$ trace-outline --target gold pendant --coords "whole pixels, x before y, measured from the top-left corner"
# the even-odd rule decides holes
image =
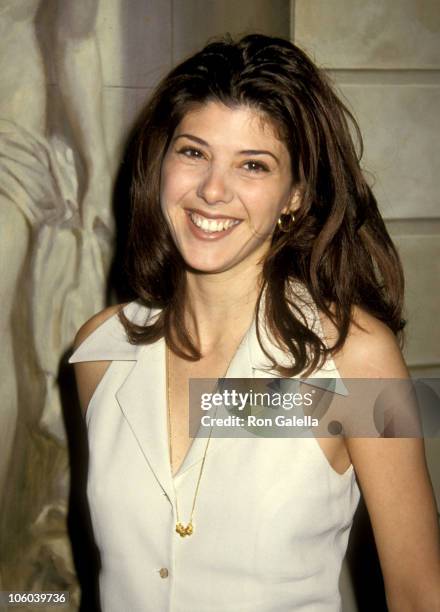
[[[176,532],[182,537],[192,535],[193,531],[193,526],[191,521],[186,527],[180,522],[179,521],[176,525]]]

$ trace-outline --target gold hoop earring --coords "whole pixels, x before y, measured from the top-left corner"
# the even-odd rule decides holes
[[[295,217],[293,211],[290,211],[290,213],[280,215],[279,220],[278,218],[277,224],[281,232],[286,233],[290,232],[293,226],[295,221]],[[289,219],[287,225],[283,222],[283,218],[285,219],[287,216]]]

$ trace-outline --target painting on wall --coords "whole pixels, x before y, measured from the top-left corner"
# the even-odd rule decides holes
[[[2,1],[0,19],[0,82],[0,214],[2,218],[1,261],[2,328],[1,382],[4,407],[0,416],[0,497],[1,549],[0,590],[70,591],[70,609],[78,609],[80,595],[66,523],[69,494],[69,459],[59,381],[60,365],[76,331],[84,321],[103,306],[113,231],[111,208],[112,177],[102,118],[102,69],[96,34],[99,0],[77,3]]]

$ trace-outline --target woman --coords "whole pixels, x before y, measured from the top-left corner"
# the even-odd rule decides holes
[[[188,380],[192,378],[328,377],[359,378],[408,378],[398,341],[405,322],[401,320],[403,279],[400,262],[359,165],[348,127],[350,116],[321,73],[303,52],[288,41],[252,34],[237,42],[228,40],[212,43],[174,69],[159,85],[141,119],[136,144],[127,268],[137,301],[100,312],[79,330],[74,357],[79,393],[88,424],[90,455],[88,493],[95,532],[102,559],[101,596],[103,610],[175,610],[181,612],[307,610],[318,612],[341,610],[337,581],[361,487],[370,514],[382,567],[390,610],[440,610],[438,531],[435,506],[421,439],[317,438],[189,438]]]

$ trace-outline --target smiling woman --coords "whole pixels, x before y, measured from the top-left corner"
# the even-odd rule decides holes
[[[285,144],[279,140],[269,122],[263,123],[261,113],[247,106],[230,108],[219,102],[210,102],[203,106],[187,113],[176,130],[163,161],[161,180],[161,204],[175,243],[189,268],[205,272],[220,273],[234,268],[234,275],[240,275],[251,266],[255,268],[263,259],[270,247],[273,231],[280,214],[289,212],[298,191],[293,184],[289,152]]]
[[[351,117],[320,70],[292,42],[253,34],[236,42],[228,39],[212,43],[171,71],[159,85],[140,119],[135,147],[126,271],[137,301],[101,311],[78,331],[73,358],[80,398],[88,426],[90,457],[88,492],[93,525],[102,560],[100,583],[103,612],[126,610],[193,612],[340,612],[341,604],[338,582],[353,517],[362,490],[371,519],[381,563],[389,608],[393,612],[440,611],[440,554],[435,504],[421,439],[351,438],[333,434],[330,422],[327,437],[217,437],[190,436],[189,379],[203,379],[251,379],[253,389],[264,387],[264,378],[408,378],[399,343],[402,339],[403,274],[398,256],[363,175],[349,129]],[[292,423],[305,420],[292,414]]]

